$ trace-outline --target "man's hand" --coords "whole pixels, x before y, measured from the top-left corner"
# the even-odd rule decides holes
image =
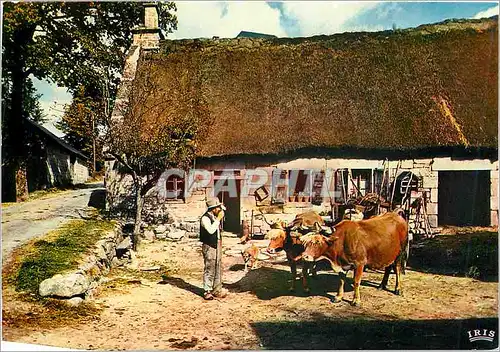
[[[223,210],[221,209],[218,214],[217,217],[217,218],[219,221],[222,220],[225,214]]]

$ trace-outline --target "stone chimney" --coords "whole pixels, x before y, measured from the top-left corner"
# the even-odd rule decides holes
[[[158,15],[158,6],[156,2],[143,2],[144,12],[144,25],[136,28],[132,30],[133,36],[133,45],[141,46],[144,49],[155,49],[159,47],[159,41],[161,38],[161,32],[158,23],[159,22]]]

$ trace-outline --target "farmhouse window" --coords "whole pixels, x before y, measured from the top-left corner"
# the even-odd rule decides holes
[[[325,171],[321,170],[312,173],[312,183],[311,202],[315,205],[320,205],[323,201],[323,193],[324,191],[328,191],[328,189],[324,190],[323,189],[324,186],[328,187],[328,185],[324,185],[325,177]]]
[[[347,201],[348,197],[348,170],[346,169],[337,169],[335,172],[334,182],[335,186],[335,193],[334,199],[335,203],[344,203]]]
[[[310,198],[311,190],[311,170],[299,170],[296,169],[288,171],[288,184],[290,201],[308,202]]]
[[[375,193],[382,196],[385,196],[385,189],[382,189],[382,181],[386,182],[387,180],[387,174],[386,177],[385,181],[384,179],[384,171],[379,169],[374,169],[373,172],[373,193]],[[388,187],[383,187],[386,188]]]
[[[372,169],[352,169],[352,180],[354,185],[355,191],[357,196],[362,195],[360,196],[364,196],[367,194],[372,192]]]
[[[272,191],[271,193],[272,197],[271,199],[273,204],[284,204],[286,200],[288,191],[288,174],[286,170],[278,169],[273,169],[272,174],[272,188],[271,186]]]
[[[168,192],[167,194],[169,195],[167,199],[170,200],[184,200],[184,193],[185,183],[184,178],[179,176],[180,175],[170,175],[168,179],[166,181],[166,189]]]

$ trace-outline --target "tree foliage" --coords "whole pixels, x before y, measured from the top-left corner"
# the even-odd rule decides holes
[[[138,2],[4,2],[3,6],[2,59],[3,87],[9,87],[2,101],[3,122],[2,126],[3,134],[8,130],[3,149],[4,155],[8,152],[13,160],[11,167],[16,168],[23,164],[29,151],[23,143],[26,129],[23,122],[30,113],[26,98],[29,93],[29,83],[31,75],[39,79],[46,79],[65,87],[76,96],[80,87],[84,86],[87,97],[98,100],[107,99],[106,104],[110,104],[116,90],[125,58],[125,52],[132,42],[131,29],[142,24],[144,11],[142,3]],[[160,28],[165,34],[176,28],[175,4],[168,2],[160,2]]]
[[[107,136],[107,153],[111,154],[122,166],[122,171],[132,176],[134,187],[136,210],[134,236],[134,248],[137,244],[141,220],[144,197],[156,184],[162,173],[169,168],[179,168],[187,170],[190,166],[195,155],[197,142],[202,134],[202,129],[206,124],[209,114],[207,104],[201,99],[197,98],[193,91],[197,88],[195,80],[184,80],[172,72],[173,78],[182,81],[180,90],[175,92],[164,89],[158,78],[162,69],[146,53],[139,62],[136,77],[128,92],[127,102],[122,108],[118,115],[123,116],[110,121],[111,127]]]
[[[82,85],[73,98],[71,103],[65,107],[61,120],[56,123],[56,127],[65,133],[64,140],[66,141],[85,154],[90,156],[90,160],[96,160],[99,165],[102,160],[102,149],[103,139],[99,132],[106,123],[105,110],[102,99],[93,99],[87,95]],[[96,166],[92,164],[92,171],[97,171]]]

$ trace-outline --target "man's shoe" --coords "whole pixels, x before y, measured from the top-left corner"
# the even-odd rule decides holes
[[[213,293],[207,292],[205,292],[203,298],[206,300],[213,300],[214,298],[215,297],[211,294]]]
[[[214,296],[218,298],[225,298],[227,296],[228,292],[226,289],[223,288],[213,293],[213,297]]]

